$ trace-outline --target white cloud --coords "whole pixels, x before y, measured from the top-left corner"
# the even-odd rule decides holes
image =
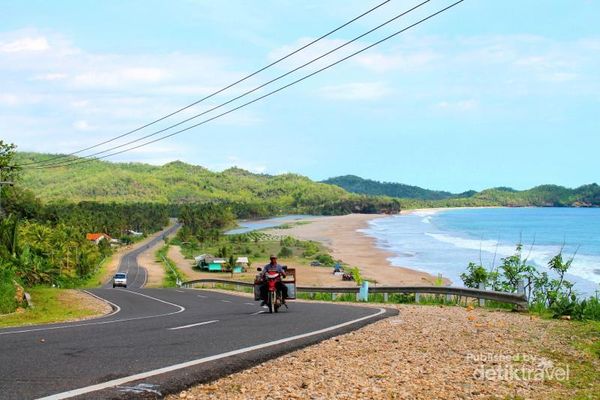
[[[21,99],[17,96],[13,94],[0,93],[0,104],[7,106],[15,106],[19,104]]]
[[[44,74],[40,74],[33,77],[33,80],[44,81],[54,81],[66,79],[68,75],[64,73],[46,73]]]
[[[84,131],[88,131],[92,129],[93,129],[89,124],[87,121],[83,120],[77,120],[79,121],[75,121],[72,125],[76,130]]]
[[[256,173],[262,174],[267,172],[267,166],[261,163],[256,163],[239,157],[234,155],[231,155],[226,158],[226,162],[215,164],[207,168],[218,171],[222,171],[229,168],[235,167],[243,169],[251,172]]]
[[[550,73],[541,75],[540,79],[552,82],[564,82],[571,81],[577,79],[578,75],[574,73],[564,72],[554,72]]]
[[[46,37],[24,37],[8,42],[0,42],[0,52],[9,53],[32,52],[36,52],[45,51],[51,48]]]
[[[357,82],[355,83],[351,83],[332,86],[328,86],[321,88],[320,93],[325,98],[337,100],[376,100],[386,96],[391,92],[388,86],[381,82]]]
[[[159,68],[151,68],[133,67],[129,68],[106,70],[92,70],[79,74],[74,77],[73,82],[76,86],[94,88],[101,88],[105,87],[110,88],[117,87],[130,86],[142,83],[150,83],[154,84],[160,82],[168,76],[167,72]]]

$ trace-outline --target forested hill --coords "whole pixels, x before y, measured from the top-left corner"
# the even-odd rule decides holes
[[[202,167],[177,161],[160,166],[137,163],[115,163],[103,161],[92,161],[65,167],[39,169],[25,168],[21,171],[21,186],[32,191],[42,202],[76,202],[85,201],[129,203],[149,202],[168,204],[177,204],[215,200],[232,202],[247,208],[246,212],[240,210],[239,215],[271,215],[286,212],[303,212],[321,214],[339,214],[351,212],[396,212],[401,208],[463,206],[600,206],[600,188],[596,183],[573,189],[552,185],[539,186],[528,190],[519,191],[508,188],[496,188],[455,194],[396,183],[382,183],[353,176],[348,176],[329,179],[323,182],[315,182],[306,177],[294,174],[270,175],[252,173],[235,167],[221,172],[214,172]],[[16,162],[20,164],[47,159],[55,155],[32,153],[17,153]]]
[[[24,167],[21,172],[21,186],[30,190],[44,202],[74,202],[87,201],[129,203],[149,202],[177,204],[217,200],[240,204],[251,204],[258,215],[270,215],[285,212],[312,212],[320,214],[337,214],[351,212],[397,212],[400,208],[397,200],[389,198],[375,198],[350,193],[336,186],[315,182],[306,177],[294,174],[270,175],[256,174],[237,168],[231,168],[221,172],[214,172],[202,167],[177,161],[160,166],[137,163],[115,163],[99,160],[54,168],[33,169]],[[16,162],[22,164],[49,159],[56,155],[33,153],[17,153]]]
[[[335,185],[340,187],[350,192],[372,195],[382,195],[399,198],[404,198],[428,200],[437,200],[446,199],[458,197],[451,193],[442,191],[436,191],[425,189],[415,186],[398,183],[381,182],[363,178],[353,175],[345,175],[324,180],[323,183]]]
[[[414,186],[397,183],[388,183],[365,179],[351,175],[327,179],[321,182],[338,186],[350,192],[368,195],[383,195],[398,198],[415,200],[411,202],[403,202],[404,206],[419,206],[419,200],[426,201],[428,206],[492,205],[505,206],[556,206],[560,207],[569,206],[581,207],[600,206],[600,186],[594,183],[573,189],[555,185],[541,185],[528,190],[518,191],[511,188],[501,187],[484,190],[480,192],[470,191],[458,194],[441,191],[433,191]]]

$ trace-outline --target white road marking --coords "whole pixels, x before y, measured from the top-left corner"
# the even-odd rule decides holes
[[[221,300],[221,302],[227,303],[231,303],[231,301],[227,300]]]
[[[237,355],[274,346],[325,333],[363,321],[373,318],[386,313],[386,309],[380,308],[378,312],[373,314],[340,324],[314,331],[252,346],[190,361],[161,368],[129,376],[93,385],[56,394],[45,397],[37,400],[57,400],[69,398],[125,384],[126,383],[178,370]]]
[[[181,293],[185,293],[185,291],[181,290],[175,290],[176,292]]]
[[[213,320],[209,321],[206,321],[204,322],[187,325],[177,327],[169,328],[167,329],[170,330],[176,330],[188,328],[198,326],[205,325],[218,322],[218,320]]]
[[[55,330],[87,326],[100,325],[138,320],[174,315],[185,311],[185,307],[143,294],[138,292],[130,291],[125,291],[123,292],[142,296],[179,308],[179,310],[174,312],[154,315],[139,317],[128,318],[106,321],[100,321],[85,323],[65,325],[50,327],[45,327],[5,332],[0,332],[0,336],[5,335],[24,333],[33,332]]]
[[[197,295],[197,297],[202,298],[207,298],[207,296],[201,295]]]
[[[144,288],[147,282],[148,276],[147,270],[145,268],[138,265],[138,269],[142,269],[144,272],[144,281],[141,286],[140,288]],[[136,258],[136,264],[137,262],[137,256]],[[137,275],[136,276],[137,278]]]
[[[250,303],[247,302],[243,304],[254,306],[256,304],[254,303]]]
[[[250,314],[251,316],[261,314],[267,312],[264,310],[263,310]]]

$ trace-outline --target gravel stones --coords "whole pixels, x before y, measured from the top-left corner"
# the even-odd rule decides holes
[[[398,305],[399,316],[382,320],[356,331],[325,341],[207,384],[197,386],[167,399],[324,399],[431,399],[548,398],[549,390],[558,397],[569,396],[560,382],[552,381],[506,379],[500,378],[488,379],[481,375],[487,370],[547,367],[554,367],[555,363],[541,355],[542,346],[566,346],[546,333],[548,325],[567,322],[542,320],[523,314],[474,308],[406,305]],[[264,379],[271,371],[278,385]]]

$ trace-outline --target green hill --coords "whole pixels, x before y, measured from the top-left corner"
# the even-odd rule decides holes
[[[382,195],[402,199],[401,203],[404,207],[467,206],[495,205],[500,206],[538,206],[542,207],[551,206],[559,207],[570,206],[583,207],[600,206],[600,186],[594,183],[573,189],[555,185],[543,185],[521,191],[506,187],[500,187],[484,190],[480,192],[470,191],[458,194],[441,191],[433,191],[414,186],[396,183],[379,182],[350,175],[327,179],[321,182],[338,186],[350,192],[368,195]],[[423,201],[422,206],[419,201]]]
[[[231,168],[221,172],[213,172],[205,168],[177,161],[160,166],[137,163],[115,163],[103,161],[93,161],[69,166],[39,169],[23,167],[20,185],[32,191],[44,202],[76,202],[85,201],[126,203],[131,202],[149,202],[177,204],[194,202],[223,201],[240,204],[249,204],[257,214],[275,214],[292,211],[337,214],[347,212],[393,212],[399,210],[399,202],[390,198],[374,198],[350,193],[336,186],[315,182],[306,177],[294,174],[270,175],[253,173],[237,168]],[[32,153],[17,153],[16,163],[25,164],[50,158],[55,155]]]
[[[283,212],[307,212],[321,214],[338,214],[350,212],[397,212],[400,208],[464,206],[600,206],[600,188],[596,183],[573,189],[552,185],[544,185],[521,191],[503,187],[489,189],[479,192],[471,191],[457,194],[441,191],[435,191],[398,183],[384,183],[349,175],[316,182],[297,174],[270,175],[253,173],[237,168],[231,168],[221,172],[214,172],[202,167],[188,164],[178,161],[159,166],[137,163],[115,163],[103,161],[93,161],[65,167],[38,169],[23,167],[20,185],[30,190],[44,202],[77,202],[84,201],[128,203],[147,202],[169,204],[216,201],[235,203],[239,215],[257,216],[279,214]],[[17,153],[17,163],[22,164],[47,159],[55,155],[32,153]]]
[[[361,178],[353,175],[346,175],[327,179],[321,182],[338,186],[350,192],[371,195],[381,195],[399,198],[427,200],[440,200],[461,197],[470,197],[466,192],[464,196],[457,195],[443,191],[437,191],[425,189],[415,186],[398,183],[381,182],[373,180]]]

